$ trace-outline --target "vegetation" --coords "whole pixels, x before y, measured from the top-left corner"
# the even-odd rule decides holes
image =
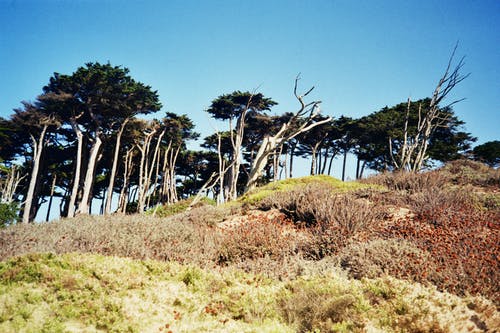
[[[237,201],[216,207],[202,202],[190,207],[187,201],[177,206],[179,211],[167,211],[164,217],[145,215],[82,216],[48,223],[12,225],[0,230],[0,281],[2,309],[0,327],[2,331],[59,331],[97,330],[112,331],[171,331],[358,332],[377,329],[386,332],[448,332],[463,331],[480,332],[500,328],[499,260],[500,222],[499,172],[476,162],[465,161],[449,163],[439,170],[422,173],[386,173],[358,182],[344,183],[326,176],[315,176],[277,182],[275,192],[264,186],[263,193],[254,192]]]
[[[232,270],[209,272],[187,265],[146,260],[140,261],[109,256],[73,254],[60,255],[46,254],[33,254],[14,258],[0,264],[0,329],[4,332],[66,332],[89,331],[127,332],[361,332],[371,328],[389,332],[455,332],[459,330],[479,332],[498,323],[499,317],[493,305],[485,299],[474,297],[463,299],[418,285],[414,285],[387,277],[376,279],[351,280],[335,271],[326,272],[320,276],[304,276],[285,282]]]
[[[33,103],[24,102],[9,119],[0,119],[0,326],[2,332],[71,332],[82,331],[141,332],[245,331],[252,332],[481,332],[500,328],[500,279],[500,175],[496,141],[470,148],[476,139],[462,129],[463,122],[453,113],[453,102],[443,107],[440,102],[465,77],[459,73],[463,60],[452,70],[453,56],[431,97],[387,107],[357,120],[344,115],[336,119],[319,114],[320,100],[305,101],[314,88],[299,93],[297,76],[293,93],[300,106],[294,113],[267,115],[276,102],[260,93],[235,91],[215,98],[207,111],[214,119],[228,121],[228,130],[205,137],[201,152],[187,149],[187,142],[199,137],[189,116],[167,112],[160,119],[144,120],[138,117],[161,110],[157,91],[134,80],[126,67],[87,63],[70,75],[55,73]],[[347,154],[357,155],[356,178],[361,178],[366,167],[381,172],[377,175],[356,182],[345,182]],[[292,178],[294,157],[305,157],[311,160],[310,177]],[[32,223],[43,204],[47,204],[46,220],[57,206],[63,219],[48,223]],[[331,177],[333,159],[343,155],[342,181]],[[90,214],[96,199],[100,201],[100,216]],[[439,170],[421,171],[445,163]]]
[[[462,129],[464,123],[453,113],[452,102],[447,105],[441,103],[453,88],[468,76],[460,74],[462,60],[453,68],[454,51],[445,72],[430,97],[386,107],[358,119],[342,115],[336,119],[320,114],[320,100],[307,101],[314,88],[301,92],[299,86],[300,76],[296,76],[293,94],[298,103],[297,111],[274,115],[267,114],[278,103],[259,92],[237,91],[214,98],[206,112],[214,119],[227,122],[227,129],[204,138],[201,151],[188,150],[188,141],[199,138],[194,124],[188,116],[169,112],[154,120],[142,120],[140,116],[157,113],[161,108],[158,92],[131,77],[128,68],[108,64],[88,63],[69,74],[54,73],[40,95],[32,102],[25,102],[7,119],[0,119],[0,203],[17,202],[22,222],[27,223],[41,218],[39,212],[42,205],[47,209],[46,220],[58,208],[57,216],[68,217],[84,214],[110,215],[114,211],[143,213],[159,205],[172,205],[191,196],[212,198],[219,204],[235,200],[257,187],[293,176],[294,158],[310,158],[310,175],[331,175],[333,159],[341,154],[343,160],[342,181],[346,178],[346,158],[350,152],[357,156],[356,178],[361,178],[366,167],[378,171],[402,170],[414,172],[465,156],[484,161],[493,166],[497,164],[495,141],[478,146],[473,153],[471,145],[477,139]],[[91,211],[98,201],[101,207],[98,212]]]

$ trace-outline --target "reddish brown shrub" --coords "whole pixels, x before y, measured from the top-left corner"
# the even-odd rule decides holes
[[[254,212],[241,221],[237,221],[221,229],[221,238],[220,245],[218,249],[218,262],[222,264],[244,262],[242,261],[264,258],[268,258],[277,259],[297,253],[300,241],[300,236],[295,232],[295,228],[291,222],[282,214],[255,213]]]
[[[475,210],[467,207],[460,209],[441,211],[436,211],[431,215],[420,214],[414,218],[400,220],[382,230],[381,234],[388,238],[400,238],[405,239],[431,255],[433,263],[432,271],[422,271],[420,278],[431,282],[441,289],[460,294],[469,293],[486,295],[497,301],[500,301],[500,264],[499,260],[500,250],[500,214],[488,211]]]
[[[302,188],[286,192],[279,192],[263,200],[261,204],[262,209],[277,208],[297,223],[303,223],[307,226],[323,231],[340,229],[344,235],[352,235],[361,230],[367,227],[380,216],[380,210],[365,199],[360,198],[354,193],[334,194],[331,185],[322,183],[311,183]]]
[[[431,271],[432,263],[432,259],[428,252],[421,250],[410,242],[403,240],[391,239],[387,240],[379,239],[375,239],[367,242],[358,242],[350,244],[340,251],[336,258],[341,267],[347,270],[348,274],[356,279],[367,278],[375,278],[387,274],[396,277],[421,282],[426,280],[421,278],[422,273]]]

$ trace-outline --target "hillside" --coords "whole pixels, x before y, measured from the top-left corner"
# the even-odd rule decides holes
[[[439,170],[416,175],[384,174],[360,182],[344,183],[326,176],[291,179],[268,185],[225,206],[215,207],[204,202],[187,209],[189,202],[158,209],[157,214],[101,217],[88,216],[34,225],[13,225],[0,231],[0,332],[498,332],[500,328],[500,265],[499,260],[500,172],[477,163],[456,161]]]

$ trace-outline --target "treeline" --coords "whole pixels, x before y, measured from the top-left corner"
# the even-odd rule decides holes
[[[298,102],[297,111],[275,116],[267,114],[277,102],[259,93],[237,91],[215,98],[206,111],[215,119],[227,121],[228,129],[203,138],[202,150],[188,150],[186,142],[200,138],[190,117],[168,112],[153,120],[140,119],[143,115],[158,114],[162,107],[156,90],[131,78],[128,68],[97,63],[88,63],[69,75],[55,73],[34,102],[25,102],[7,119],[0,118],[0,214],[7,225],[20,218],[24,222],[34,221],[42,204],[47,204],[47,220],[51,211],[57,209],[60,216],[71,217],[78,214],[123,212],[141,212],[161,204],[170,204],[193,195],[209,195],[220,203],[233,199],[259,184],[293,176],[293,164],[296,157],[310,158],[310,174],[331,174],[333,158],[340,156],[344,159],[343,179],[345,174],[345,157],[351,152],[358,158],[356,177],[361,177],[367,168],[379,171],[401,169],[412,171],[440,162],[456,159],[468,153],[475,138],[460,129],[464,123],[457,118],[450,106],[437,107],[441,99],[435,97],[384,108],[365,117],[355,119],[344,116],[334,119],[319,114],[320,101],[305,101],[312,89],[300,93],[299,78],[295,80],[294,95]],[[431,119],[430,133],[424,132],[424,121],[435,110],[438,119]],[[95,199],[100,201],[99,212],[91,212]],[[421,163],[417,166],[419,147],[424,149]],[[54,204],[54,197],[59,197],[57,208]]]

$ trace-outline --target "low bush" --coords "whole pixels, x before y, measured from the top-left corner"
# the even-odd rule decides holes
[[[314,281],[298,280],[286,286],[287,290],[279,300],[279,305],[285,322],[296,328],[298,332],[364,332],[364,324],[361,319],[362,309],[362,298],[354,293],[354,289],[340,288],[335,282],[329,283],[325,283],[325,281]]]
[[[452,209],[436,211],[431,215],[420,214],[412,218],[401,219],[390,225],[386,226],[380,233],[388,238],[402,238],[413,244],[422,250],[429,253],[432,259],[427,261],[429,269],[423,270],[415,275],[416,280],[425,280],[431,282],[440,289],[463,295],[467,293],[485,295],[498,302],[500,301],[500,263],[498,259],[500,255],[500,213],[473,209],[465,207],[461,208],[456,207]]]
[[[190,208],[193,202],[194,197],[189,197],[191,198],[186,199],[170,204],[160,205],[150,209],[145,213],[148,215],[152,215],[158,217],[166,217],[170,216],[184,212]],[[196,208],[204,205],[214,205],[215,203],[214,201],[206,197],[203,197],[200,202],[196,203]]]
[[[405,172],[400,172],[384,173],[361,180],[360,182],[364,183],[381,185],[392,191],[401,191],[407,193],[412,193],[419,192],[431,188],[441,188],[450,180],[444,173],[435,171],[430,171],[428,172],[417,173]]]
[[[483,163],[464,159],[453,161],[448,163],[439,170],[439,172],[447,177],[455,184],[462,185],[466,185],[470,184],[484,187],[499,186],[500,184],[500,169],[494,169]]]
[[[220,231],[221,235],[220,246],[218,249],[218,262],[222,264],[243,262],[257,259],[268,258],[276,260],[288,256],[296,254],[299,248],[300,239],[294,229],[295,228],[291,223],[283,214],[254,213],[249,215],[244,221],[235,221],[233,225],[229,224]]]
[[[19,220],[18,211],[19,211],[18,204],[14,202],[10,203],[1,203],[0,201],[0,228],[10,225],[14,224]]]
[[[214,260],[216,244],[216,234],[210,226],[196,224],[180,219],[173,218],[163,219],[144,216],[118,216],[104,217],[87,216],[47,223],[24,225],[16,225],[0,231],[0,260],[24,253],[41,252],[67,253],[72,252],[93,253],[142,259],[150,258],[154,259],[201,263]]]
[[[356,192],[352,193],[334,193],[332,186],[324,183],[313,183],[307,185],[302,188],[293,190],[288,192],[279,192],[267,198],[260,203],[260,208],[265,209],[276,208],[285,214],[298,224],[304,224],[309,227],[314,226],[319,226],[321,230],[325,230],[338,227],[344,234],[351,235],[368,226],[379,217],[380,213],[368,200],[357,197]]]
[[[479,199],[469,187],[449,188],[432,187],[430,188],[423,189],[419,192],[406,196],[406,202],[411,211],[418,216],[425,215],[430,223],[445,223],[439,218],[446,215],[446,212],[451,212],[462,209],[467,209],[473,211],[479,208],[480,204]]]
[[[435,264],[433,259],[428,252],[424,251],[408,241],[397,239],[375,239],[367,242],[357,242],[347,246],[335,257],[337,264],[348,272],[349,276],[357,279],[366,278],[376,278],[386,275],[417,282],[426,282],[425,277],[432,271]]]

